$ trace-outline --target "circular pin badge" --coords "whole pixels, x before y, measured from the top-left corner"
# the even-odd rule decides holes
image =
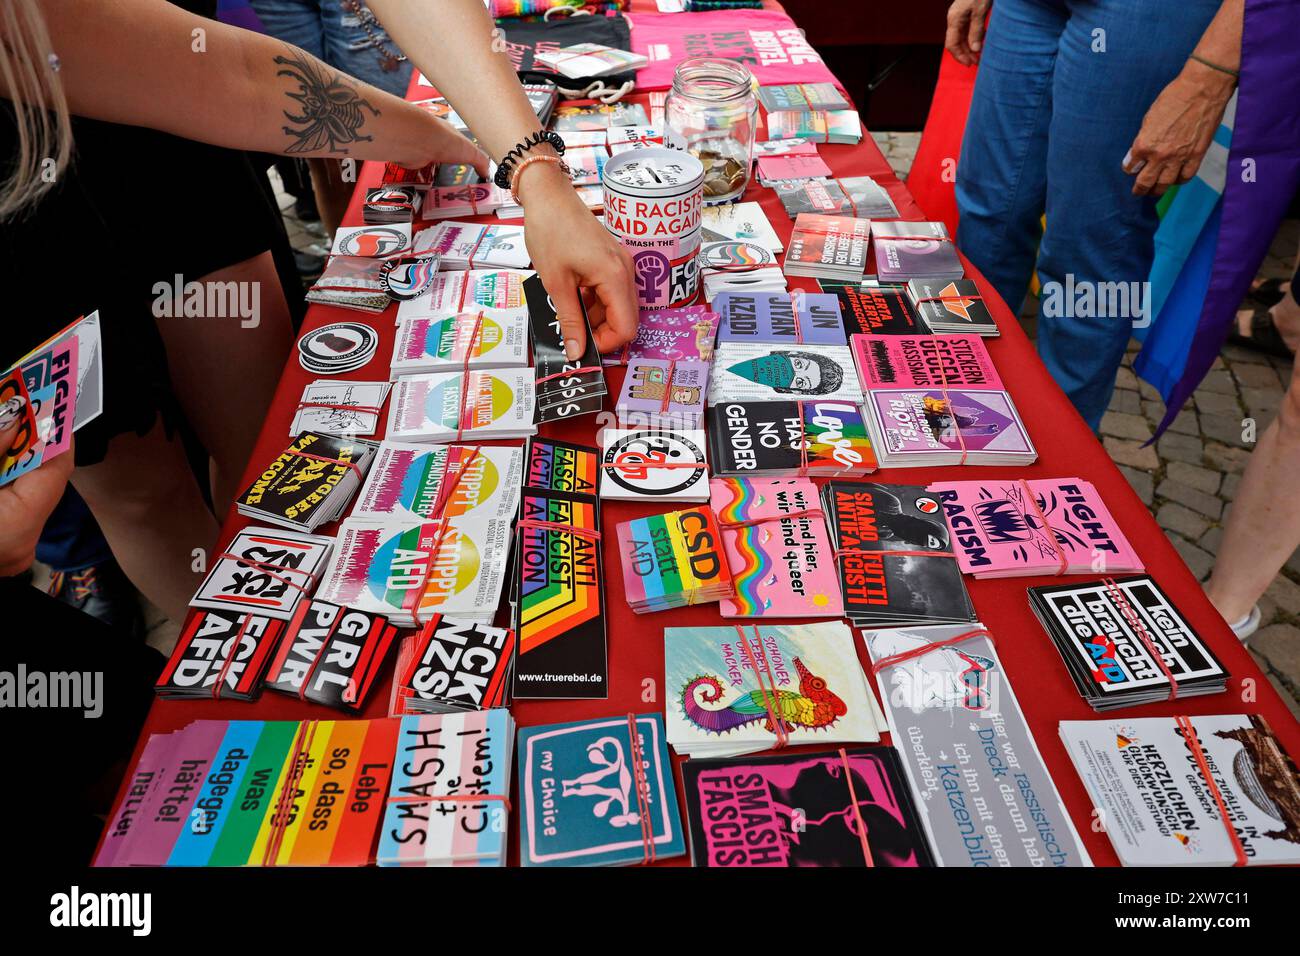
[[[300,364],[309,371],[321,374],[337,373],[355,370],[365,365],[375,353],[378,345],[378,334],[372,327],[361,323],[345,322],[328,325],[304,334],[297,342]]]
[[[380,283],[389,296],[395,300],[402,301],[414,299],[424,294],[431,286],[438,269],[439,257],[426,255],[396,258],[385,262],[380,271]]]
[[[637,431],[617,439],[606,448],[603,458],[605,479],[631,493],[653,497],[667,497],[684,492],[706,476],[704,450],[678,432]]]

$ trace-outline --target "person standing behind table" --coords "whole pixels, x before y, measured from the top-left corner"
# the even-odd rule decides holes
[[[1134,322],[1143,318],[1144,285],[1149,273],[1158,218],[1153,197],[1194,177],[1236,86],[1244,0],[958,0],[950,6],[945,46],[961,64],[979,64],[955,185],[959,215],[957,243],[1013,310],[1020,309],[1036,266],[1042,285],[1091,290],[1100,303],[1112,298],[1107,291],[1122,287],[1130,305],[1121,315],[1072,315],[1074,303],[1039,310],[1037,345],[1040,358],[1094,432],[1107,407]],[[985,15],[992,9],[985,37]]]
[[[306,51],[339,71],[399,97],[404,96],[409,84],[412,71],[411,63],[397,48],[362,0],[250,0],[250,6],[260,19],[267,34]],[[312,158],[307,161],[317,206],[324,227],[331,236],[342,222],[355,184],[344,179],[338,163],[325,158]],[[425,10],[433,16],[433,8]]]

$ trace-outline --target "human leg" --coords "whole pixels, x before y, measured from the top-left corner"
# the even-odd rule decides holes
[[[1042,287],[1037,340],[1039,357],[1094,431],[1105,412],[1134,322],[1145,319],[1145,286],[1153,256],[1153,236],[1158,223],[1154,199],[1132,195],[1132,179],[1120,167],[1151,103],[1178,72],[1220,4],[1216,0],[1187,0],[1172,17],[1168,5],[1157,0],[1105,0],[1086,2],[1069,1],[1070,18],[1062,35],[1053,83],[1051,128],[1048,136],[1046,226],[1037,263]]]
[[[218,514],[223,514],[238,491],[262,422],[269,407],[292,340],[289,310],[271,252],[267,252],[201,277],[201,287],[231,288],[225,284],[234,282],[241,302],[256,303],[256,316],[232,315],[162,318],[157,322],[166,347],[173,388],[188,421],[212,458],[212,499]]]
[[[174,621],[184,620],[190,598],[200,582],[200,575],[193,570],[196,548],[209,557],[217,539],[218,523],[206,506],[179,438],[168,436],[161,421],[143,437],[129,432],[110,440],[105,458],[97,464],[78,467],[73,473],[72,484],[89,505],[124,572],[142,593]]]
[[[1052,109],[1051,90],[1059,37],[1066,20],[1064,4],[1055,0],[997,0],[993,11],[971,102],[955,187],[960,219],[956,238],[960,247],[1014,312],[1018,312],[1028,290],[1036,256],[1046,189],[1047,136]]]
[[[1264,429],[1244,471],[1221,542],[1212,574],[1204,589],[1228,624],[1238,625],[1248,618],[1256,602],[1300,543],[1300,508],[1296,507],[1290,491],[1300,467],[1300,363],[1296,363],[1275,419]],[[1272,314],[1279,333],[1289,342],[1300,344],[1300,304],[1295,297],[1295,279],[1287,296],[1275,306]]]

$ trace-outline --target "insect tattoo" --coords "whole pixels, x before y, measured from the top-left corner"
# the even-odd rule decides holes
[[[300,104],[300,112],[283,111],[290,124],[283,127],[283,132],[297,140],[285,151],[289,153],[304,153],[324,150],[334,153],[348,153],[347,144],[373,140],[373,136],[359,133],[366,120],[365,110],[378,117],[381,112],[359,95],[356,88],[336,74],[331,75],[305,56],[276,56],[274,62],[280,67],[276,76],[286,76],[297,83],[299,91],[286,94]]]

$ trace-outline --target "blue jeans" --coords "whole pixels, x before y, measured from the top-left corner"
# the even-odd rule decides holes
[[[401,62],[395,70],[383,70],[383,54],[360,24],[356,15],[343,10],[339,0],[250,0],[250,5],[263,23],[267,34],[299,47],[341,72],[398,96],[404,96],[411,76],[411,62]],[[371,25],[371,34],[390,51],[401,52],[378,23]]]
[[[1132,195],[1133,179],[1120,166],[1151,104],[1182,67],[1221,3],[1215,0],[994,0],[965,132],[955,189],[959,212],[958,244],[1014,311],[1020,310],[1036,264],[1043,291],[1036,348],[1047,369],[1094,431],[1107,407],[1135,318],[1153,257],[1153,236],[1158,223],[1154,199]],[[1108,308],[1119,300],[1104,283],[1124,283],[1127,308]],[[1064,292],[1091,289],[1095,306]]]
[[[36,559],[57,572],[75,572],[103,563],[113,558],[111,550],[98,525],[84,501],[72,486],[68,484],[60,501],[47,520],[36,548]]]

